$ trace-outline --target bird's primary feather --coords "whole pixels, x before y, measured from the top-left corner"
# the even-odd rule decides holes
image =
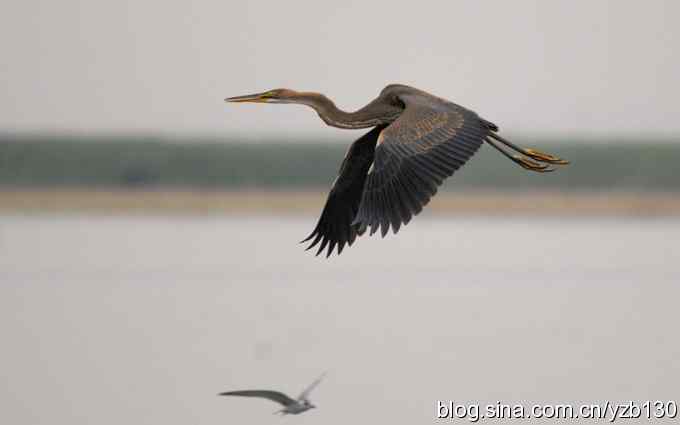
[[[340,167],[339,174],[330,191],[318,222],[314,230],[302,243],[313,239],[307,249],[311,249],[320,243],[317,254],[319,254],[327,247],[327,257],[331,254],[336,246],[339,255],[346,245],[350,246],[355,240],[360,229],[352,224],[358,210],[364,187],[366,176],[374,158],[375,147],[379,134],[386,126],[377,126],[360,138],[351,145]]]
[[[241,391],[232,391],[219,393],[220,396],[233,396],[254,397],[267,399],[278,403],[284,406],[287,406],[296,403],[296,401],[285,394],[277,391],[263,390],[243,390]]]
[[[392,122],[374,128],[351,145],[340,169],[339,175],[331,190],[314,231],[303,242],[312,240],[307,250],[318,245],[317,256],[327,248],[326,256],[330,255],[336,247],[339,255],[346,245],[351,245],[364,230],[370,228],[370,235],[379,230],[385,236],[391,227],[395,234],[416,215],[420,213],[422,209],[437,192],[437,188],[476,152],[488,134],[495,126],[480,119],[475,113],[460,106],[409,87],[389,86],[380,96],[389,96],[388,90],[404,91],[397,96],[404,109],[400,116]]]
[[[306,400],[309,396],[309,395],[314,388],[319,385],[319,384],[323,379],[325,377],[326,373],[324,373],[320,376],[314,381],[305,389],[304,389],[298,397],[298,400]]]
[[[395,233],[424,207],[436,193],[439,186],[474,155],[491,129],[475,113],[457,105],[437,98],[435,102],[417,94],[406,94],[399,97],[405,103],[405,110],[399,118],[381,132],[376,149],[373,167],[366,179],[359,210],[352,224],[363,224],[370,227],[372,234],[379,228],[384,237],[390,228]]]

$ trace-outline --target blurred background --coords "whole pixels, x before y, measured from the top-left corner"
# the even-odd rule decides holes
[[[4,342],[0,389],[2,423],[218,423],[239,421],[436,423],[435,401],[480,402],[584,402],[671,399],[679,394],[680,344],[677,339],[680,248],[680,121],[676,119],[680,94],[679,3],[671,1],[424,1],[407,5],[388,1],[213,2],[10,0],[0,20],[0,329]],[[326,127],[314,112],[301,106],[224,104],[223,98],[281,87],[326,93],[342,109],[355,110],[372,100],[389,83],[409,84],[466,106],[499,125],[507,139],[572,160],[572,164],[550,174],[529,174],[486,147],[448,181],[426,209],[396,236],[363,238],[339,257],[316,259],[296,243],[312,231],[348,145],[363,133]],[[265,387],[296,394],[324,370],[329,375],[311,397],[319,408],[298,417],[274,418],[266,401],[217,398],[217,391]]]

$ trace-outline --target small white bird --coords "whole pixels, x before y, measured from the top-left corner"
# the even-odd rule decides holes
[[[308,399],[309,394],[321,381],[325,375],[324,373],[307,387],[295,400],[281,392],[268,390],[252,390],[232,391],[219,393],[220,396],[233,396],[256,397],[268,399],[278,403],[284,406],[281,410],[274,412],[274,414],[278,413],[285,414],[299,414],[315,407]]]

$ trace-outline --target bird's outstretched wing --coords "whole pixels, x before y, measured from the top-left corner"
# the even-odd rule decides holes
[[[284,406],[287,406],[296,402],[285,394],[277,391],[261,390],[245,390],[241,391],[237,391],[223,392],[218,395],[225,396],[234,396],[253,397],[264,398],[278,403]]]
[[[385,126],[378,126],[367,133],[351,145],[343,161],[338,175],[328,196],[319,220],[314,230],[302,243],[313,239],[307,250],[321,243],[315,255],[319,255],[328,246],[327,257],[331,254],[336,246],[339,255],[342,251],[345,245],[351,245],[355,240],[358,234],[357,227],[351,225],[358,210],[368,170],[374,158],[374,151],[378,136]]]
[[[401,116],[381,132],[376,145],[374,162],[368,173],[361,202],[353,224],[371,227],[371,236],[379,227],[384,237],[391,226],[395,234],[402,224],[407,224],[413,216],[418,214],[436,192],[439,185],[465,163],[477,150],[490,130],[489,126],[472,111],[433,96],[407,94],[399,97],[406,107]]]
[[[298,397],[298,400],[306,400],[311,392],[322,380],[325,377],[326,373],[324,373],[320,376],[314,381],[305,389],[302,392]]]

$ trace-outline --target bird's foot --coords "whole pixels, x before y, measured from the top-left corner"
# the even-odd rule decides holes
[[[531,171],[544,173],[547,172],[551,172],[555,170],[554,168],[551,168],[547,165],[539,163],[527,158],[517,155],[513,155],[512,158],[514,162],[515,162],[524,168]]]
[[[561,165],[565,165],[569,164],[569,161],[560,158],[555,156],[532,149],[527,148],[523,150],[523,153],[529,157],[537,161],[544,162],[552,164]]]

